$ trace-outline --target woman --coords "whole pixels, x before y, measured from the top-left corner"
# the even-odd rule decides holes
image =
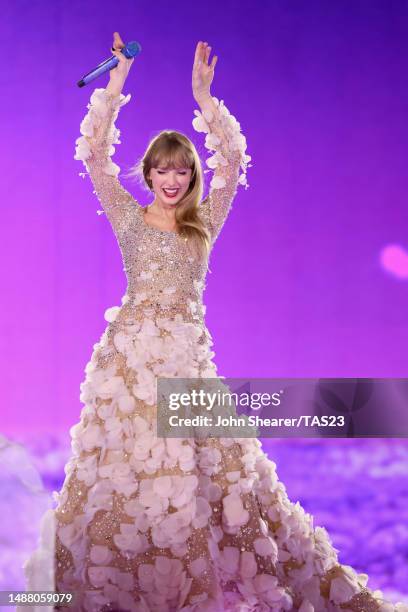
[[[156,377],[216,377],[210,334],[205,326],[202,299],[208,256],[229,212],[238,184],[246,185],[245,173],[251,157],[245,154],[246,143],[238,122],[210,92],[217,58],[209,62],[211,48],[204,42],[197,43],[192,76],[193,96],[200,108],[192,124],[197,131],[206,133],[205,146],[213,153],[207,163],[214,172],[208,197],[201,202],[203,183],[200,162],[193,144],[179,132],[164,131],[152,140],[138,168],[155,197],[153,203],[144,210],[118,182],[119,167],[109,159],[120,136],[114,124],[120,108],[130,100],[121,93],[132,62],[119,53],[124,44],[115,32],[113,50],[120,63],[111,72],[107,89],[95,89],[77,141],[76,159],[83,160],[121,249],[129,286],[121,306],[107,310],[109,324],[86,367],[86,378],[81,387],[82,412],[79,424],[71,429],[73,455],[66,468],[66,480],[56,501],[56,590],[76,592],[75,610],[190,611],[254,610],[261,611],[299,610],[303,612],[334,610],[392,611],[396,608],[365,588],[368,577],[340,564],[324,528],[313,528],[312,517],[288,500],[284,485],[276,479],[275,464],[265,456],[257,439],[165,439],[156,437]]]

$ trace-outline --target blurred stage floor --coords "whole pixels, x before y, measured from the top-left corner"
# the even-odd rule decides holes
[[[277,465],[278,477],[285,483],[291,502],[299,501],[306,511],[314,515],[314,524],[326,527],[336,548],[340,550],[340,561],[368,574],[370,588],[380,588],[387,600],[408,602],[408,439],[402,439],[269,439],[263,441],[263,449]],[[24,587],[23,573],[21,567],[25,559],[36,546],[39,519],[50,504],[52,491],[60,489],[64,478],[64,466],[70,454],[69,432],[17,436],[12,440],[0,439],[0,517],[0,536],[2,544],[0,559],[0,590],[17,590]],[[17,442],[25,446],[15,445],[8,442]]]

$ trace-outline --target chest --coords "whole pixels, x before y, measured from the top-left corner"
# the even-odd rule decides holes
[[[197,260],[191,252],[189,243],[181,236],[173,232],[162,231],[144,224],[140,224],[132,228],[122,246],[122,252],[127,274],[146,280],[161,277],[176,284],[203,280],[206,274],[207,268],[205,263]]]

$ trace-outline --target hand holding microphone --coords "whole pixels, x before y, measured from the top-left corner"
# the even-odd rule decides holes
[[[130,68],[134,61],[134,57],[140,53],[141,49],[140,45],[135,41],[131,42],[126,45],[123,42],[118,32],[114,32],[112,51],[113,56],[104,61],[93,70],[87,74],[78,82],[78,86],[82,87],[90,82],[105,72],[109,71],[110,75],[110,81],[107,89],[114,94],[119,94],[122,89],[129,72]]]
[[[134,57],[129,59],[123,54],[122,50],[125,46],[118,32],[114,32],[114,35],[112,49],[112,53],[118,58],[119,62],[116,67],[110,70],[110,80],[109,85],[113,85],[110,89],[114,89],[119,87],[121,91],[134,61]]]

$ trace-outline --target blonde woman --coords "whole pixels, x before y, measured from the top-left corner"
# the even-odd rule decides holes
[[[200,443],[192,438],[165,439],[157,437],[155,414],[157,377],[215,377],[217,373],[211,349],[211,337],[205,325],[202,297],[209,255],[228,215],[238,184],[246,185],[246,171],[250,161],[240,126],[224,104],[210,94],[217,57],[210,59],[211,47],[204,41],[196,45],[192,77],[193,96],[199,107],[192,125],[205,135],[205,146],[212,152],[207,164],[213,172],[209,196],[203,200],[203,173],[194,144],[180,132],[164,131],[152,140],[136,169],[153,193],[153,202],[143,209],[117,179],[119,168],[110,158],[120,137],[114,123],[120,108],[130,101],[121,93],[133,61],[120,54],[123,43],[117,32],[112,46],[120,64],[111,71],[107,89],[94,89],[77,144],[76,159],[83,161],[121,249],[129,287],[120,306],[107,310],[108,325],[89,362],[81,389],[82,410],[79,423],[71,429],[73,455],[66,467],[66,479],[56,502],[55,588],[60,592],[74,591],[76,597],[74,609],[88,611],[265,611],[298,610],[302,612],[347,610],[386,611],[398,609],[382,600],[380,592],[372,593],[365,586],[368,577],[340,564],[325,529],[313,526],[313,520],[298,503],[291,503],[275,471],[275,464],[266,457],[257,438],[239,439],[213,438]]]

